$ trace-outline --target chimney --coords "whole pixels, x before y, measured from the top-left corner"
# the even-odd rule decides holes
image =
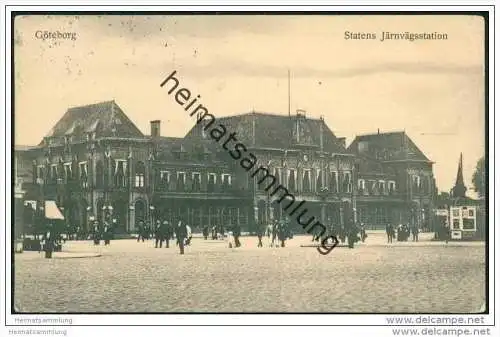
[[[151,136],[154,138],[160,137],[160,127],[161,121],[159,120],[155,120],[150,122],[151,132]]]

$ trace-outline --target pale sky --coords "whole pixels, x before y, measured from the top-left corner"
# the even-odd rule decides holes
[[[338,137],[346,137],[348,145],[357,134],[404,130],[435,164],[434,171],[439,191],[448,191],[453,186],[460,152],[464,155],[464,176],[467,187],[472,188],[472,176],[477,161],[484,153],[485,96],[484,91],[484,23],[481,17],[465,16],[300,16],[262,16],[37,16],[17,17],[15,25],[15,120],[16,144],[36,145],[70,107],[114,99],[127,115],[145,134],[149,134],[149,120],[162,120],[162,135],[183,137],[195,122],[159,84],[175,69],[181,85],[202,96],[200,100],[215,116],[227,116],[254,110],[288,114],[287,69],[292,70],[291,101],[292,113],[300,107],[311,117],[324,116],[328,125]],[[382,31],[394,33],[405,32],[439,32],[448,34],[448,40],[394,41],[379,41]],[[37,30],[76,33],[76,40],[42,40],[35,37]],[[376,33],[378,40],[344,40],[345,31]]]

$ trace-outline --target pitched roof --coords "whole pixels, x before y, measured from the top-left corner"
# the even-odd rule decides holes
[[[290,148],[292,144],[297,145],[296,141],[297,137],[296,132],[298,122],[299,124],[299,145],[315,146],[318,150],[320,147],[321,127],[323,130],[323,150],[335,153],[344,153],[345,149],[342,145],[342,140],[336,137],[323,120],[308,118],[302,115],[297,115],[289,117],[288,115],[259,112],[251,112],[238,115],[216,118],[216,123],[224,125],[227,131],[227,135],[236,131],[236,139],[247,147],[268,148],[276,148],[283,149]],[[203,124],[200,124],[191,129],[186,138],[199,137],[199,130]]]
[[[347,150],[348,152],[378,160],[388,161],[399,160],[411,160],[430,161],[424,154],[408,136],[405,132],[401,131],[402,132],[392,132],[363,135],[357,135]]]
[[[67,135],[78,135],[87,132],[96,132],[96,137],[103,137],[119,135],[122,137],[144,137],[143,133],[136,126],[113,100],[88,105],[69,108],[63,116],[50,131],[47,135],[49,137],[63,137]]]

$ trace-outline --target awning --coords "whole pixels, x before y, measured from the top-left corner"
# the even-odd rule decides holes
[[[58,208],[55,202],[56,201],[47,200],[49,201],[45,201],[45,216],[47,219],[64,220],[64,217]]]

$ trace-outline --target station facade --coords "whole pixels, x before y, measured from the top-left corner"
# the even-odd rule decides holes
[[[134,232],[137,222],[164,219],[172,221],[182,218],[196,230],[208,225],[228,224],[238,222],[244,230],[253,231],[257,223],[285,217],[277,197],[261,183],[258,175],[253,177],[218,144],[210,137],[202,123],[196,125],[182,138],[161,136],[161,121],[151,121],[150,135],[144,135],[114,100],[69,109],[37,146],[15,147],[16,177],[21,181],[25,201],[54,200],[61,210],[67,223],[87,229],[91,217],[101,220],[108,215],[116,219],[118,232]],[[422,153],[405,132],[379,133],[357,136],[349,147],[345,145],[345,138],[338,138],[322,119],[309,118],[303,112],[292,116],[258,112],[251,112],[217,119],[229,130],[236,133],[239,141],[255,154],[259,166],[265,167],[296,199],[307,201],[308,211],[325,224],[342,224],[348,221],[362,222],[369,228],[384,228],[389,221],[394,224],[416,222],[422,227],[430,227],[434,199],[436,190],[431,161]],[[38,207],[36,202],[28,204],[33,208]]]

